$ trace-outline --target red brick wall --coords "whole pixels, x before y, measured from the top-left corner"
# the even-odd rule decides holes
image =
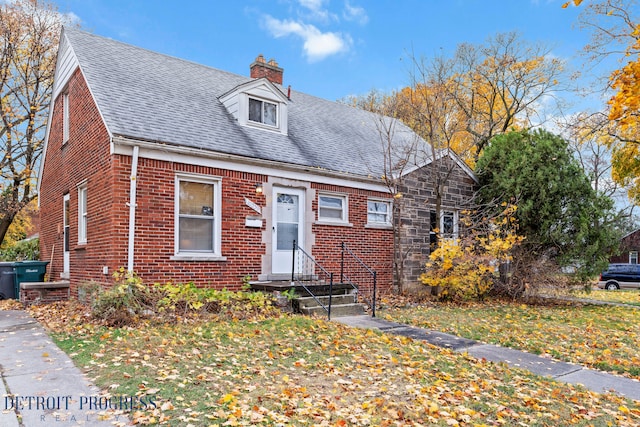
[[[324,267],[335,274],[340,274],[341,249],[340,243],[345,242],[348,246],[368,267],[377,272],[377,283],[381,291],[389,292],[392,287],[393,233],[392,229],[366,228],[367,220],[367,202],[370,197],[388,199],[388,194],[337,186],[313,183],[311,187],[319,191],[324,191],[348,194],[348,203],[349,223],[353,226],[344,226],[324,224],[314,224],[315,242],[312,256]],[[351,268],[351,272],[362,276],[360,280],[366,280],[367,275],[362,273],[362,269]],[[317,195],[312,204],[315,217],[317,218],[318,204]]]
[[[70,131],[68,143],[62,145],[62,111],[63,95],[58,96],[52,104],[53,115],[40,186],[41,248],[41,259],[50,261],[47,272],[50,280],[58,280],[63,269],[63,197],[66,192],[70,194],[70,261],[72,276],[72,294],[77,284],[90,280],[106,280],[101,273],[103,265],[113,266],[112,227],[110,212],[113,206],[113,187],[112,176],[113,160],[109,154],[109,137],[80,71],[76,71],[68,83]],[[77,227],[78,221],[78,208],[77,185],[86,180],[88,194],[88,245],[78,245]]]
[[[220,288],[239,289],[242,285],[242,278],[250,273],[255,280],[261,269],[261,257],[265,250],[262,240],[262,229],[245,227],[245,217],[256,213],[245,205],[244,198],[250,195],[253,200],[260,205],[265,205],[264,196],[255,197],[255,182],[266,182],[266,177],[256,174],[237,172],[220,169],[145,159],[140,158],[138,168],[138,176],[135,250],[134,254],[135,262],[134,270],[145,280],[162,283],[169,281],[177,283],[193,281],[200,286],[212,286]],[[177,173],[183,173],[222,177],[222,222],[221,249],[226,261],[179,261],[170,259],[174,256],[175,202],[175,177]],[[117,220],[128,225],[128,216]],[[126,167],[123,173],[129,171],[131,167]],[[121,249],[126,253],[126,245]]]
[[[138,165],[134,269],[146,283],[182,283],[192,281],[199,286],[238,289],[242,286],[242,278],[248,274],[255,280],[262,271],[262,257],[267,249],[262,241],[264,228],[245,227],[245,218],[256,213],[245,204],[244,198],[248,197],[264,208],[266,204],[265,196],[255,196],[255,183],[268,181],[268,176],[150,159],[140,157]],[[68,86],[70,105],[70,140],[62,145],[62,95],[54,100],[52,122],[42,177],[40,198],[42,224],[40,241],[43,260],[53,260],[48,270],[50,280],[57,280],[62,272],[63,234],[63,194],[70,193],[70,279],[72,296],[77,295],[77,286],[92,280],[108,285],[113,284],[112,273],[127,264],[131,156],[110,155],[109,136],[80,72],[76,71]],[[222,178],[222,222],[221,249],[226,261],[196,261],[172,260],[174,253],[175,177],[177,173],[194,174]],[[311,254],[335,273],[339,273],[340,242],[347,241],[352,250],[379,273],[378,282],[381,288],[391,289],[393,234],[390,229],[367,228],[367,197],[385,197],[380,193],[319,184],[313,184],[314,189],[347,193],[349,198],[349,219],[353,227],[314,224],[315,243]],[[77,185],[86,180],[88,203],[87,244],[77,245],[78,202]],[[317,211],[317,196],[313,203],[314,216]],[[103,267],[108,267],[108,275],[103,274]]]

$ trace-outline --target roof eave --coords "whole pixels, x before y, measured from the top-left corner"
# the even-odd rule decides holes
[[[343,172],[330,170],[319,167],[310,166],[256,158],[190,147],[168,143],[160,141],[153,141],[122,135],[114,135],[111,139],[113,146],[124,146],[129,147],[138,146],[145,149],[175,154],[179,154],[252,166],[258,166],[276,170],[282,170],[309,175],[332,178],[350,181],[377,187],[377,191],[388,191],[387,187],[382,179],[371,176],[366,176]]]

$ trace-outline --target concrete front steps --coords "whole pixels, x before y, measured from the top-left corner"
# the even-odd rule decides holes
[[[295,282],[280,280],[268,281],[254,282],[250,283],[252,289],[256,291],[271,292],[277,294],[282,294],[282,293],[294,288],[296,297],[291,300],[291,306],[294,312],[301,313],[307,315],[316,315],[322,317],[327,316],[327,312],[307,291],[303,286]],[[364,304],[356,302],[356,295],[352,286],[348,284],[334,283],[332,287],[332,292],[331,317],[349,316],[365,314]],[[326,308],[328,307],[329,297],[329,285],[326,283],[320,283],[309,281],[304,284]]]
[[[331,317],[352,316],[365,314],[365,312],[363,304],[357,303],[355,294],[344,294],[340,295],[333,295],[331,302]],[[319,301],[328,309],[329,300],[329,296],[315,296],[317,298],[309,297],[299,297],[293,299],[294,311],[308,315],[327,316],[327,311],[317,302]]]

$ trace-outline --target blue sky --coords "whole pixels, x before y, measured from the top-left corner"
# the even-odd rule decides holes
[[[577,55],[588,40],[588,34],[573,27],[580,9],[573,7],[561,9],[562,0],[246,0],[186,0],[181,2],[158,0],[54,0],[62,13],[74,13],[83,28],[96,34],[173,56],[248,76],[250,64],[260,52],[268,59],[274,58],[284,70],[284,84],[313,95],[332,100],[355,94],[363,94],[373,89],[387,91],[406,86],[409,81],[409,56],[411,52],[428,58],[440,53],[451,53],[460,42],[480,43],[499,32],[518,31],[526,41],[546,43],[553,48],[553,54],[573,62],[578,68]]]

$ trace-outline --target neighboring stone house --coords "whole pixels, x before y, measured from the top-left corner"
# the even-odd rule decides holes
[[[622,237],[620,247],[620,254],[610,257],[610,263],[621,263],[638,264],[638,254],[640,251],[640,228]]]
[[[71,28],[62,32],[39,185],[42,259],[50,260],[49,277],[69,279],[73,293],[79,284],[90,280],[108,284],[114,271],[122,267],[135,271],[147,282],[193,282],[200,286],[239,288],[244,277],[265,281],[291,277],[293,239],[328,270],[339,271],[341,245],[343,241],[378,274],[379,287],[392,290],[394,237],[392,212],[393,196],[384,182],[384,152],[376,123],[380,116],[283,87],[283,71],[274,60],[267,63],[260,55],[251,66],[249,78],[156,53]],[[409,172],[405,200],[414,199],[408,212],[411,226],[399,230],[415,242],[406,280],[416,280],[425,255],[422,243],[429,243],[429,191],[423,182],[425,173]],[[447,192],[445,205],[455,223],[459,206],[472,193],[473,174],[462,164]],[[393,144],[400,146],[421,141],[408,127],[397,123]]]

